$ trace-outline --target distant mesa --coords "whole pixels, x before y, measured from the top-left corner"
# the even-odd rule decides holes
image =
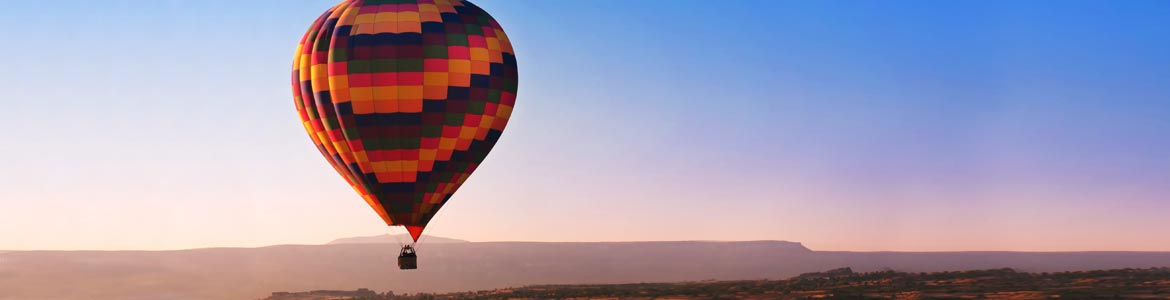
[[[412,239],[406,234],[391,235],[389,234],[383,234],[383,235],[359,237],[339,238],[328,243],[329,245],[344,244],[398,244],[406,241],[410,241]],[[419,242],[426,244],[446,244],[469,243],[469,241],[463,240],[440,237],[435,236],[423,235]]]

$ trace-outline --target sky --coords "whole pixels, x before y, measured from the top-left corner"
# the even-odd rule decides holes
[[[475,0],[504,26],[518,54],[520,95],[511,122],[491,155],[429,225],[426,234],[477,241],[789,240],[816,250],[883,251],[1011,250],[1016,251],[1170,251],[1170,180],[1170,17],[1169,1],[581,1]],[[94,1],[8,2],[0,13],[0,56],[5,58],[0,176],[0,250],[151,250],[325,243],[335,238],[384,234],[388,228],[318,154],[298,121],[288,82],[293,50],[310,22],[335,2],[322,0]]]

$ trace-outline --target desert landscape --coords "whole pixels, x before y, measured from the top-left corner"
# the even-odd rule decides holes
[[[1020,272],[1043,273],[1158,267],[1170,267],[1170,252],[851,252],[815,251],[795,242],[775,241],[716,242],[708,241],[548,243],[542,242],[472,242],[434,237],[420,248],[420,270],[398,271],[395,261],[399,246],[389,237],[346,238],[324,245],[289,245],[254,248],[220,248],[173,251],[14,251],[0,255],[0,300],[90,299],[95,300],[144,300],[259,299],[277,291],[356,290],[360,288],[401,293],[449,293],[537,285],[588,284],[612,284],[783,279],[813,272],[849,267],[852,272],[877,272],[887,270],[915,273],[1011,268]]]
[[[4,2],[0,23],[5,76],[0,157],[0,300],[139,300],[906,299],[1170,299],[1170,52],[1170,0],[889,1],[449,0],[57,0]]]

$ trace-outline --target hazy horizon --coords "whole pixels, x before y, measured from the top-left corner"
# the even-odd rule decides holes
[[[1143,253],[1170,253],[1170,250],[1046,250],[1019,250],[1001,249],[979,250],[879,250],[819,249],[811,247],[799,241],[769,239],[747,240],[633,240],[611,241],[602,240],[596,241],[540,241],[518,240],[469,240],[456,237],[424,235],[425,237],[458,240],[470,243],[607,243],[647,243],[670,242],[701,242],[724,243],[757,242],[788,242],[798,244],[813,251],[826,252],[886,253],[954,253],[977,252],[1026,253],[1092,253],[1096,252]],[[341,237],[321,242],[287,243],[264,245],[234,246],[221,246],[211,245],[188,248],[125,249],[0,249],[0,254],[8,252],[38,252],[43,251],[58,252],[87,252],[91,251],[110,252],[125,251],[134,252],[138,251],[155,252],[178,251],[213,249],[239,249],[262,248],[286,246],[323,246],[336,245],[371,244],[367,242],[345,243],[335,244],[337,240],[352,238],[361,238],[376,237],[388,235],[401,236],[403,237],[395,242],[402,243],[410,236],[405,233],[388,233],[372,236],[353,236]],[[419,247],[425,247],[429,244],[425,239],[420,242]]]
[[[517,52],[520,91],[509,126],[489,157],[430,224],[425,234],[476,241],[599,241],[784,240],[827,251],[1169,251],[1170,216],[1170,17],[1170,1],[949,1],[861,2],[839,1],[673,1],[536,1],[472,0],[502,23]],[[310,22],[337,0],[173,1],[103,1],[10,2],[0,14],[1,35],[11,42],[0,54],[9,58],[3,126],[8,147],[0,148],[0,250],[153,250],[325,243],[336,238],[387,234],[386,226],[317,153],[298,121],[288,82],[294,49]]]

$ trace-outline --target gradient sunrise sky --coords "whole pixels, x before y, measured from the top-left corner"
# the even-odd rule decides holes
[[[521,77],[518,104],[509,127],[494,152],[430,225],[427,234],[479,241],[788,240],[819,250],[1000,250],[1045,251],[1110,250],[1170,251],[1170,44],[1170,1],[551,1],[478,0],[507,30],[518,53]],[[13,1],[0,10],[0,56],[5,57],[3,113],[4,147],[0,147],[0,250],[47,249],[168,249],[326,242],[335,238],[386,233],[386,227],[319,155],[299,125],[288,86],[292,52],[309,23],[334,2],[323,0],[177,1]]]

